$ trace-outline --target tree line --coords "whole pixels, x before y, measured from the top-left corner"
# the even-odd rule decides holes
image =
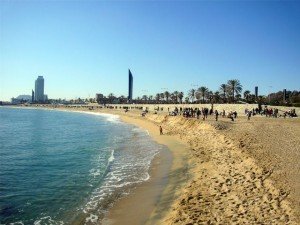
[[[238,102],[242,100],[241,91],[242,93],[242,86],[239,80],[233,79],[228,81],[226,84],[221,84],[218,91],[213,92],[208,87],[202,86],[196,89],[190,89],[186,95],[182,92],[178,91],[170,92],[166,91],[161,93],[157,93],[155,96],[151,95],[144,95],[135,99],[136,103],[166,103],[164,104],[173,103],[230,103],[234,103]],[[250,91],[245,92],[250,95]]]
[[[243,100],[243,96],[241,95],[242,90],[242,86],[239,80],[233,79],[228,81],[226,84],[221,84],[218,91],[213,92],[208,87],[202,86],[196,89],[190,89],[186,95],[181,91],[177,91],[171,92],[167,91],[154,94],[156,95],[143,95],[138,97],[133,100],[133,103],[139,103],[143,104],[147,103],[152,104],[166,104],[189,103],[235,103]],[[125,96],[116,97],[113,93],[110,93],[105,99],[107,103],[126,103],[127,101]],[[244,96],[246,96],[247,101],[251,101],[251,96],[250,91],[245,91]]]
[[[196,89],[192,88],[185,94],[181,91],[177,91],[171,92],[167,91],[154,94],[156,95],[143,95],[133,99],[132,103],[141,104],[172,104],[185,103],[187,104],[194,103],[255,103],[277,105],[293,105],[300,106],[300,91],[287,91],[284,99],[283,96],[283,90],[276,93],[271,93],[267,96],[258,95],[258,96],[248,90],[243,91],[243,87],[238,79],[232,79],[220,85],[217,91],[213,91],[206,87],[207,86],[202,86]],[[112,92],[108,96],[103,99],[102,98],[102,102],[110,104],[115,103],[125,104],[129,100],[123,95],[116,97]],[[97,99],[93,100],[97,102]]]

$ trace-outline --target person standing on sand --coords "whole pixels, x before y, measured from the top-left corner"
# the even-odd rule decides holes
[[[197,117],[198,120],[201,113],[199,108],[198,108],[196,113]]]
[[[162,126],[159,126],[160,135],[163,135],[163,131]]]
[[[218,120],[218,118],[219,114],[217,110],[215,110],[215,116],[217,122]]]
[[[252,112],[253,111],[249,111],[248,114],[248,119],[249,121],[252,113]]]

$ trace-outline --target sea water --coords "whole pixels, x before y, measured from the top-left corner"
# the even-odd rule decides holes
[[[97,114],[35,109],[28,109],[0,107],[0,224],[98,224],[111,206],[121,197],[127,194],[138,184],[149,179],[148,169],[154,156],[164,147],[152,141],[147,132],[131,125],[122,123],[117,116],[106,114]]]

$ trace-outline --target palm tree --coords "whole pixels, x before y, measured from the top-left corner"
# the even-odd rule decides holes
[[[217,91],[216,91],[213,96],[214,97],[214,101],[217,103],[219,103],[220,99],[220,93]]]
[[[148,98],[147,95],[143,95],[142,98],[142,100],[146,102]]]
[[[212,102],[214,97],[214,95],[212,91],[208,91],[207,94],[207,100],[208,98],[210,102]]]
[[[158,92],[155,97],[155,99],[158,103],[160,99],[160,94]]]
[[[173,94],[173,99],[174,103],[177,103],[178,101],[178,96],[179,92],[178,91],[174,91]]]
[[[197,90],[195,94],[196,102],[199,103],[201,98],[201,93],[198,91]]]
[[[204,100],[207,95],[208,91],[209,91],[207,87],[203,86],[202,85],[199,89],[198,87],[198,92],[199,92],[202,98],[202,103],[204,103]]]
[[[196,90],[195,89],[191,89],[188,94],[188,97],[192,100],[192,104],[193,103],[195,96]]]
[[[189,103],[189,97],[185,97],[185,102],[186,104]]]
[[[235,79],[231,80],[228,80],[227,84],[232,93],[231,93],[232,95],[232,99],[234,103],[235,97],[234,99],[235,95],[236,94],[240,94],[240,93],[242,90],[242,85],[241,85],[239,80]]]
[[[167,91],[165,91],[164,94],[165,97],[167,102],[168,103],[170,95],[171,94]]]
[[[221,84],[219,89],[220,91],[223,95],[223,102],[227,101],[226,100],[226,95],[228,88],[226,84]]]
[[[247,90],[243,93],[244,99],[247,101],[245,102],[249,102],[249,99],[251,95],[250,96],[250,92],[251,91]]]
[[[149,97],[149,101],[152,101],[153,99],[153,95],[150,95]]]
[[[180,101],[181,105],[182,103],[182,101],[184,94],[183,92],[179,92],[178,97]]]
[[[160,99],[164,100],[165,96],[164,93],[160,93]]]
[[[236,99],[238,102],[241,98],[242,97],[241,94],[236,94]]]
[[[122,95],[118,98],[120,99],[120,103],[125,103],[126,101],[126,97],[123,95]]]
[[[111,92],[108,96],[109,102],[112,103],[115,98],[114,94],[112,93]]]

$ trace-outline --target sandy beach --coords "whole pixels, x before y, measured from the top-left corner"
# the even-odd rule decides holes
[[[169,173],[160,177],[157,171],[161,171],[160,164],[165,162],[159,159],[171,160],[171,158],[165,155],[154,160],[150,173],[151,179],[134,190],[132,194],[116,203],[108,215],[105,224],[300,224],[300,120],[296,118],[268,118],[261,116],[252,117],[249,122],[245,116],[240,116],[233,122],[226,118],[219,118],[219,121],[215,121],[213,115],[204,121],[180,116],[168,116],[164,113],[158,114],[149,113],[142,117],[139,110],[131,110],[126,113],[122,110],[110,109],[99,109],[91,111],[110,113],[120,115],[122,120],[148,130],[155,141],[168,147],[172,155],[172,161],[168,168],[163,168]],[[164,135],[159,135],[159,124],[163,127]],[[149,190],[155,190],[152,194]]]
[[[300,139],[300,123],[299,119],[268,118],[259,116],[253,118],[249,121],[244,117],[238,118],[234,123],[223,117],[217,123],[212,117],[205,121],[178,116],[174,117],[162,115],[154,115],[148,114],[145,119],[137,117],[145,123],[151,122],[157,125],[162,125],[165,131],[164,138],[172,137],[185,143],[190,157],[189,170],[190,177],[174,201],[172,206],[164,216],[157,224],[299,224],[300,200]],[[179,151],[168,145],[172,152]],[[158,127],[156,132],[158,135]]]
[[[299,120],[278,120],[270,118],[255,118],[248,122],[245,117],[235,122],[223,121],[208,121],[186,120],[182,118],[170,118],[166,123],[170,133],[179,133],[182,139],[186,140],[190,145],[192,154],[198,165],[192,169],[194,176],[192,180],[183,191],[184,195],[176,201],[163,224],[299,224],[299,189],[300,178],[299,169],[299,143],[300,125]],[[179,124],[181,128],[177,129]]]

